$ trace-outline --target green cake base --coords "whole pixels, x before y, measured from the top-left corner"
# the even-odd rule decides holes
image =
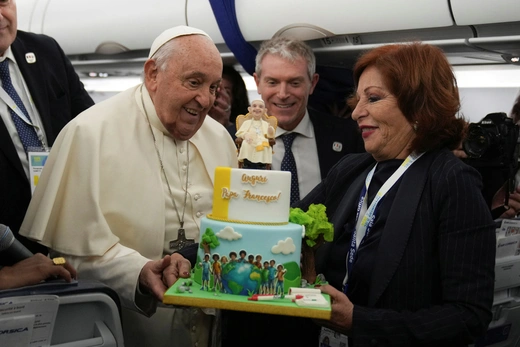
[[[292,316],[329,320],[331,315],[330,299],[329,295],[323,294],[329,304],[327,308],[319,307],[302,307],[293,302],[289,299],[277,299],[261,301],[250,301],[247,296],[218,293],[211,291],[201,290],[200,285],[195,282],[192,277],[190,280],[181,278],[171,287],[166,292],[164,296],[163,303],[168,305],[189,306],[205,308],[213,308],[240,311]],[[187,287],[192,291],[179,292],[178,288],[181,286],[184,288],[186,283],[191,280],[192,285]]]

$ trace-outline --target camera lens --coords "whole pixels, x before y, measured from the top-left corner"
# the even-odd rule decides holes
[[[468,133],[467,140],[463,144],[463,148],[466,154],[471,158],[479,158],[483,156],[491,144],[491,140],[487,132],[483,131],[483,130],[479,125],[473,124],[468,128]]]

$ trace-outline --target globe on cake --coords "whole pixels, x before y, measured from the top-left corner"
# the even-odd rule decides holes
[[[277,294],[286,293],[290,287],[299,287],[301,283],[300,258],[304,227],[298,224],[289,223],[290,173],[279,171],[235,169],[220,167],[215,170],[213,208],[212,213],[201,219],[200,246],[197,257],[194,280],[201,285],[202,290],[239,295],[266,294]]]

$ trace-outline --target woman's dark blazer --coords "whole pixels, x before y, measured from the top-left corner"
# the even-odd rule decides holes
[[[350,336],[356,346],[465,346],[485,332],[490,321],[493,296],[495,253],[495,226],[481,193],[481,180],[479,174],[456,157],[448,149],[426,153],[406,171],[402,178],[381,237],[377,257],[371,276],[371,283],[366,307],[354,305],[352,330]],[[345,157],[332,168],[327,178],[297,205],[305,210],[310,203],[321,203],[326,205],[329,218],[335,228],[334,242],[343,231],[348,211],[355,209],[365,177],[376,162],[370,154],[353,154]],[[329,259],[331,244],[326,244],[317,251],[316,265],[318,273],[326,273],[327,264],[333,262],[345,263],[345,259]]]

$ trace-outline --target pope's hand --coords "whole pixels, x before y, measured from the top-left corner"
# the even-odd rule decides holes
[[[320,287],[322,293],[330,295],[331,299],[331,319],[328,321],[318,321],[319,324],[344,334],[348,334],[352,326],[353,310],[354,306],[347,296],[330,285],[325,285]]]
[[[171,257],[170,265],[163,271],[163,282],[168,288],[172,286],[179,278],[187,278],[190,276],[191,264],[188,260],[178,253],[173,253]]]
[[[162,280],[162,276],[163,272],[170,264],[172,256],[168,255],[163,258],[159,260],[155,261],[150,261],[145,264],[141,270],[139,277],[139,284],[142,291],[147,291],[155,296],[158,300],[162,301],[164,294],[167,289],[165,285]]]
[[[139,283],[142,289],[144,288],[155,296],[158,300],[162,301],[166,291],[172,284],[176,282],[179,277],[189,277],[189,273],[191,268],[190,262],[179,254],[175,252],[175,254],[166,256],[160,260],[154,261],[150,261],[143,267],[139,276]]]

